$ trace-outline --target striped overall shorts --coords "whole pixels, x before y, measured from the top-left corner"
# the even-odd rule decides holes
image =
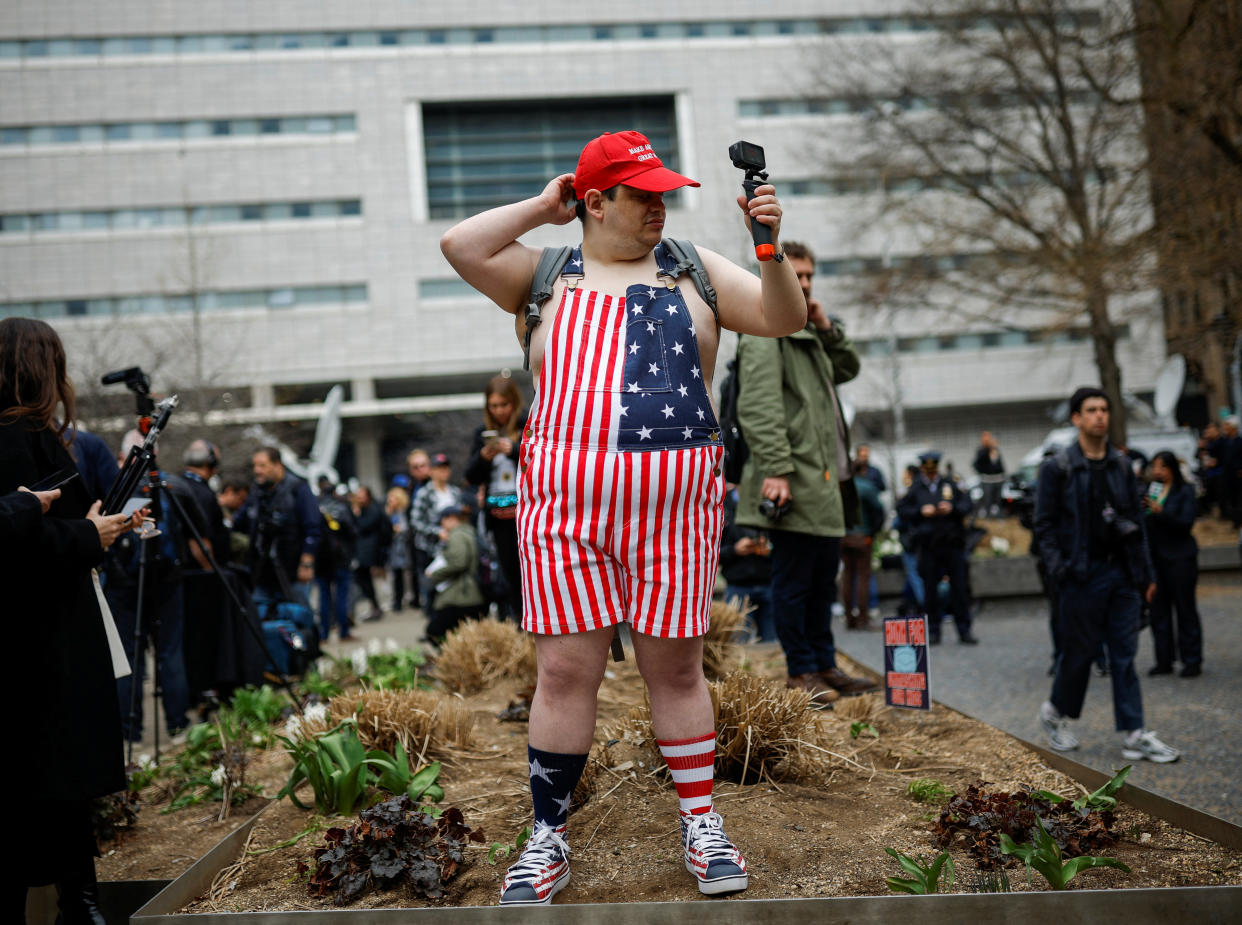
[[[567,284],[548,334],[534,401],[521,448],[517,525],[522,578],[524,628],[536,634],[555,635],[588,631],[627,621],[638,633],[665,638],[687,638],[705,634],[715,580],[723,513],[722,442],[702,372],[693,320],[671,273],[675,265],[661,243],[655,250],[660,279],[628,286],[624,297],[581,289],[581,248],[573,250],[561,272]]]

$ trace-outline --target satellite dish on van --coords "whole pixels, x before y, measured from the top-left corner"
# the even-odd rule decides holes
[[[1176,425],[1175,410],[1185,384],[1186,370],[1185,358],[1178,353],[1168,357],[1157,378],[1153,403],[1155,412],[1160,421],[1172,426]]]

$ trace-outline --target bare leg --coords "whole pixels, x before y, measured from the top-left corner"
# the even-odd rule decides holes
[[[676,740],[699,736],[715,730],[714,716],[702,664],[703,654],[703,637],[683,639],[665,639],[632,633],[636,662],[649,690],[653,726],[657,740]]]
[[[595,731],[597,697],[614,629],[610,627],[589,632],[555,636],[535,636],[538,680],[530,711],[529,728],[529,744],[539,750],[564,754],[586,754],[590,749]]]

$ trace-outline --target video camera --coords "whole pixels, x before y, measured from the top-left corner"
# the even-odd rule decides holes
[[[110,385],[123,382],[129,390],[135,393],[137,404],[137,412],[140,417],[149,415],[155,408],[154,402],[150,397],[150,379],[139,366],[135,366],[108,373],[101,377],[101,385]]]

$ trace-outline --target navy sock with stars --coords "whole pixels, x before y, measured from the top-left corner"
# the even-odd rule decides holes
[[[588,754],[562,754],[543,751],[528,745],[528,756],[531,790],[536,824],[548,825],[554,828],[561,828],[566,825],[573,792],[585,767]]]

